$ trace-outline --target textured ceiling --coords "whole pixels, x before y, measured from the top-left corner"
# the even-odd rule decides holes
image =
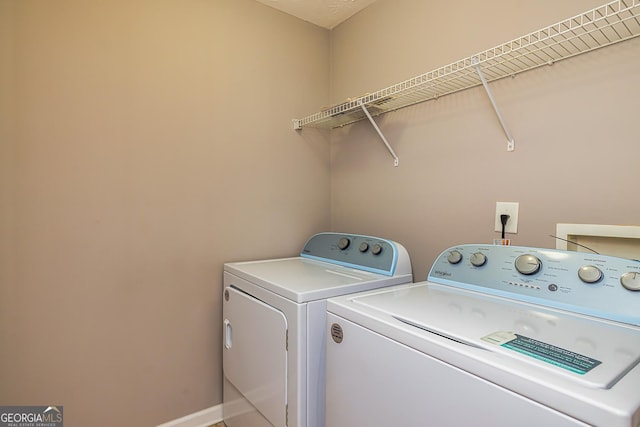
[[[358,12],[376,1],[377,0],[255,0],[261,3],[325,28],[331,29]]]

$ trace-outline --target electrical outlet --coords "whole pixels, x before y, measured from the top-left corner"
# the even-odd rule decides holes
[[[498,202],[496,203],[495,226],[495,231],[502,232],[502,225],[500,217],[503,213],[509,215],[506,225],[505,230],[506,233],[517,234],[517,233],[519,202]]]

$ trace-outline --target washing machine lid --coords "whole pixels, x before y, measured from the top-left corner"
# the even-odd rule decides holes
[[[292,257],[279,259],[231,263],[226,263],[223,270],[243,278],[252,283],[293,301],[300,303],[332,297],[350,293],[374,289],[394,284],[406,283],[412,280],[411,274],[388,276],[302,257]]]
[[[367,316],[380,319],[382,323],[401,325],[400,330],[423,338],[442,341],[442,337],[470,348],[485,350],[474,354],[473,358],[486,359],[487,363],[506,367],[530,377],[550,373],[549,379],[562,378],[594,389],[609,389],[640,362],[640,329],[608,321],[480,293],[427,282],[419,284],[392,288],[356,296],[344,297],[335,302],[329,301],[329,311],[344,316],[350,310],[360,311]],[[402,341],[401,332],[398,337],[390,337]]]

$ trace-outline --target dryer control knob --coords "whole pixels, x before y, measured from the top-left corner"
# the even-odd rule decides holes
[[[631,291],[640,291],[640,272],[627,272],[621,276],[620,281],[623,287]]]
[[[369,244],[365,242],[362,242],[359,247],[359,251],[363,253],[367,251],[369,248]]]
[[[598,267],[590,265],[581,267],[578,271],[578,275],[580,279],[585,283],[595,283],[601,280],[603,276],[602,271]]]
[[[375,244],[372,248],[372,254],[374,255],[378,255],[381,253],[383,249],[381,245],[377,244]]]
[[[470,258],[470,261],[472,265],[478,267],[482,266],[486,263],[487,259],[486,255],[480,252],[475,252],[477,253],[472,254]]]
[[[524,254],[517,257],[515,261],[515,266],[516,270],[522,274],[529,275],[534,274],[539,271],[542,265],[541,261],[536,257],[532,255],[528,254]]]
[[[462,259],[462,255],[459,251],[455,250],[452,251],[448,253],[447,259],[450,264],[458,264]]]
[[[339,239],[338,245],[339,249],[343,250],[347,248],[350,244],[350,239],[346,238],[347,237],[343,237]]]

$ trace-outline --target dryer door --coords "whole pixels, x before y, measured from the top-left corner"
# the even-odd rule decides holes
[[[223,369],[226,377],[260,413],[276,427],[286,427],[287,383],[287,320],[283,313],[275,308],[233,287],[226,287],[224,291],[223,314],[224,321],[223,342]]]

